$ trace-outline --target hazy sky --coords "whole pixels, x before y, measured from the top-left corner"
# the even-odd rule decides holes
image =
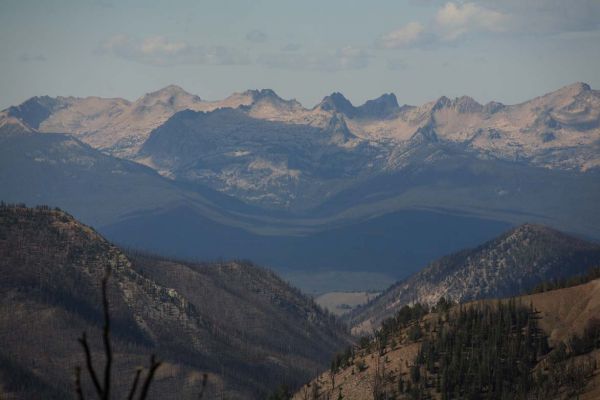
[[[0,0],[0,108],[19,103],[29,97],[43,94],[134,98],[172,83],[206,99],[220,99],[233,92],[253,88],[272,88],[283,98],[296,98],[306,106],[312,106],[324,96],[334,91],[341,91],[356,105],[385,92],[395,92],[400,103],[417,104],[445,95],[451,96],[470,95],[483,103],[493,99],[508,103],[515,103],[580,80],[600,89],[600,0],[476,0],[467,2],[426,0],[386,1],[313,1],[259,0],[177,1],[89,0],[59,1]]]

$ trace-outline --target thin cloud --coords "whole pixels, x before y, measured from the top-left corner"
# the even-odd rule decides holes
[[[367,67],[371,56],[363,49],[347,46],[328,53],[302,53],[284,52],[264,54],[258,58],[258,63],[270,68],[304,70],[313,70],[334,72],[335,71],[361,69]]]
[[[391,49],[396,49],[454,44],[466,38],[476,35],[480,37],[487,35],[537,35],[600,30],[600,2],[596,0],[574,0],[567,2],[560,0],[505,0],[501,2],[490,0],[473,0],[469,2],[450,1],[441,4],[428,22],[413,21],[381,35],[377,42],[377,47]]]
[[[300,44],[296,43],[289,43],[287,44],[281,48],[281,51],[290,52],[292,52],[300,50],[302,47]]]
[[[245,35],[246,40],[256,43],[263,43],[267,41],[268,37],[265,33],[259,30],[253,30],[249,32]]]
[[[423,40],[425,33],[425,27],[419,22],[413,21],[397,29],[387,33],[381,36],[378,42],[379,47],[388,48],[388,49],[412,47]]]
[[[46,56],[42,54],[36,54],[34,55],[26,53],[24,53],[19,56],[19,61],[27,63],[28,62],[43,62],[47,60]]]
[[[397,71],[404,70],[408,69],[408,65],[404,59],[396,58],[389,58],[391,59],[387,59],[387,68],[391,70]]]
[[[505,0],[501,1],[493,0],[473,0],[477,4],[498,11],[510,16],[511,29],[520,34],[554,34],[600,30],[600,0],[526,0]]]
[[[441,40],[449,42],[456,40],[467,33],[480,32],[504,32],[508,30],[511,24],[511,19],[509,15],[495,10],[491,10],[474,3],[469,3],[461,4],[450,2],[444,5],[437,13],[435,19],[435,27]]]
[[[248,64],[251,60],[245,53],[229,47],[221,46],[195,46],[183,41],[176,41],[170,40],[163,36],[154,36],[140,39],[124,35],[115,35],[104,42],[100,49],[100,53],[111,54],[117,57],[145,64],[160,66],[165,66],[187,64],[228,65]]]

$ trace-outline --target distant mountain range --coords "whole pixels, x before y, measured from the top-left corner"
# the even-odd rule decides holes
[[[508,106],[494,102],[483,105],[468,97],[439,99],[418,107],[399,104],[395,95],[387,94],[355,107],[341,93],[334,93],[310,109],[293,100],[283,100],[270,90],[250,90],[219,101],[206,101],[173,85],[131,102],[123,99],[56,97],[36,97],[0,112],[0,200],[61,206],[121,244],[189,257],[211,258],[250,258],[283,271],[328,270],[382,274],[390,280],[406,276],[438,256],[488,240],[508,228],[526,222],[539,223],[595,239],[600,238],[600,92],[580,82],[521,104]]]
[[[585,241],[543,226],[527,224],[511,230],[498,237],[475,248],[463,250],[443,257],[432,262],[422,270],[390,287],[375,299],[350,313],[347,318],[355,332],[370,332],[378,327],[383,320],[392,316],[404,306],[419,303],[432,307],[443,297],[450,302],[462,303],[474,300],[509,297],[526,293],[542,282],[562,279],[586,273],[590,268],[600,266],[600,244]]]
[[[387,159],[378,163],[380,169],[392,170],[401,167],[390,151],[404,149],[416,140],[445,141],[462,144],[480,155],[513,161],[518,160],[552,168],[587,170],[599,167],[600,161],[597,153],[600,122],[600,92],[592,89],[586,83],[575,83],[548,94],[517,105],[506,105],[496,102],[483,105],[468,96],[452,99],[443,97],[420,106],[399,105],[395,94],[385,94],[358,107],[353,106],[341,93],[333,93],[309,110],[294,100],[283,100],[272,89],[252,90],[234,94],[222,101],[206,101],[173,85],[148,94],[133,102],[122,99],[58,97],[33,97],[20,105],[7,108],[3,114],[17,118],[41,132],[55,132],[72,134],[94,147],[120,157],[135,158],[155,129],[161,126],[175,114],[185,110],[204,113],[225,109],[238,109],[253,119],[307,126],[327,131],[336,126],[343,135],[336,143],[339,147],[352,148],[362,144],[372,147],[377,156],[388,154]],[[244,142],[223,134],[221,140],[240,146],[238,152],[248,152],[255,158],[268,154],[257,154],[257,149],[246,149]],[[305,143],[321,143],[328,137],[313,137],[307,136]],[[219,126],[210,125],[212,134],[218,134]],[[302,169],[289,165],[285,169],[306,172]],[[231,149],[223,148],[221,154],[226,156]],[[584,153],[574,158],[573,150]],[[264,133],[264,137],[272,137],[275,133]],[[206,157],[198,154],[198,161]]]
[[[155,353],[163,362],[152,388],[152,398],[196,398],[200,392],[203,372],[209,374],[206,398],[263,399],[280,384],[298,385],[327,366],[332,354],[350,341],[346,329],[307,297],[269,271],[246,262],[208,263],[191,263],[134,253],[126,253],[105,240],[92,229],[80,223],[64,212],[51,209],[0,205],[0,339],[0,397],[20,399],[64,399],[74,397],[74,366],[83,366],[84,357],[77,339],[87,330],[96,360],[101,359],[102,309],[100,282],[106,268],[110,266],[109,294],[115,361],[113,395],[124,399],[137,366],[147,364],[150,354]],[[85,375],[84,388],[87,398],[93,397],[91,383]]]

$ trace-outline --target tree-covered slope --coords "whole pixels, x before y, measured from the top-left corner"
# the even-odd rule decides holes
[[[419,304],[404,307],[392,317],[384,321],[382,327],[373,336],[362,338],[357,345],[337,355],[333,360],[329,369],[305,385],[294,395],[293,399],[344,399],[349,400],[390,399],[557,399],[596,399],[600,394],[600,280],[596,279],[582,284],[532,295],[498,300],[485,300],[453,306],[443,300],[430,309]],[[597,269],[589,278],[599,277]]]
[[[64,212],[51,209],[1,205],[0,210],[0,269],[1,273],[0,328],[2,366],[0,376],[3,393],[21,399],[30,398],[35,393],[71,399],[74,366],[83,363],[83,354],[77,340],[82,331],[87,331],[95,353],[99,357],[102,314],[100,282],[106,268],[110,266],[109,295],[115,353],[115,393],[123,394],[129,387],[136,366],[146,364],[148,355],[155,352],[163,362],[152,390],[153,398],[194,398],[198,393],[203,372],[209,373],[208,393],[212,396],[223,394],[229,398],[261,398],[280,383],[297,384],[325,366],[331,354],[349,340],[345,329],[311,300],[267,270],[242,262],[207,264],[188,263],[138,255],[126,255],[90,228],[81,224]],[[90,382],[84,381],[84,389],[91,390]]]

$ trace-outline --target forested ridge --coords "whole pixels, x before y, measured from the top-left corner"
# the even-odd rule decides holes
[[[197,398],[204,374],[209,374],[204,398],[262,399],[283,383],[293,389],[325,367],[335,351],[349,343],[349,336],[344,326],[300,292],[268,270],[243,261],[205,263],[177,260],[122,250],[108,242],[93,229],[82,224],[63,211],[44,206],[29,208],[22,205],[0,204],[0,343],[0,398],[28,399],[38,397],[52,399],[74,398],[74,368],[85,365],[80,340],[86,331],[93,358],[100,361],[102,347],[103,305],[101,285],[107,267],[112,272],[107,287],[111,318],[111,334],[115,357],[112,391],[113,398],[125,398],[137,366],[146,365],[152,353],[162,362],[148,398]],[[86,374],[82,374],[82,390],[87,400],[93,398],[93,386]]]
[[[330,370],[304,386],[294,399],[412,399],[416,400],[435,399],[498,399],[572,399],[596,389],[600,374],[600,301],[600,280],[592,280],[597,270],[593,268],[589,273],[571,281],[581,284],[532,296],[458,304],[453,303],[443,298],[432,308],[418,303],[401,308],[394,316],[384,320],[380,328],[371,335],[362,337],[357,345],[337,354],[332,361]],[[565,312],[583,303],[593,306],[583,313],[580,325],[558,335],[560,322],[555,320],[560,315],[554,306],[543,303],[551,296],[558,298]],[[569,313],[576,315],[575,308]]]
[[[395,284],[386,290],[377,298],[361,307],[357,308],[346,316],[356,332],[367,331],[380,325],[384,319],[393,315],[403,305],[419,302],[433,307],[442,297],[454,302],[465,302],[484,299],[505,298],[531,292],[577,284],[584,283],[581,277],[592,273],[590,269],[600,265],[600,244],[561,232],[542,225],[524,224],[472,249],[466,249],[443,257],[432,262],[417,273]]]

